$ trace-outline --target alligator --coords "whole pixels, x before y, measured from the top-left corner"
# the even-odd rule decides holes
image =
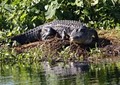
[[[69,39],[71,43],[72,42],[73,42],[81,44],[89,44],[93,41],[93,37],[96,42],[98,41],[98,35],[95,29],[89,28],[84,25],[84,24],[79,21],[69,20],[54,20],[54,21],[46,23],[42,25],[36,27],[36,28],[28,30],[28,31],[16,36],[12,37],[11,38],[12,41],[14,41],[14,40],[21,44],[24,44],[37,41],[40,40],[44,40],[49,39],[55,37],[61,38],[62,40]]]

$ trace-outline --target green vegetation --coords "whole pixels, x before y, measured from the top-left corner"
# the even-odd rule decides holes
[[[28,29],[30,29],[39,25],[46,22],[50,21],[54,19],[65,19],[80,20],[85,23],[89,25],[87,26],[91,26],[97,28],[104,28],[104,29],[108,28],[112,28],[119,27],[120,21],[120,0],[46,0],[24,0],[1,0],[0,3],[0,32],[4,32],[0,37],[6,37],[18,34]]]

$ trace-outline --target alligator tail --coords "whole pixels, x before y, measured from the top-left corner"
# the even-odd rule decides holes
[[[11,41],[15,41],[14,40],[21,44],[21,45],[24,44],[36,41],[41,40],[41,29],[38,29],[34,30],[36,29],[32,29],[22,34],[15,36],[11,38]]]
[[[11,38],[12,43],[11,41],[12,44],[14,42],[12,41],[17,41],[18,43],[23,44],[28,43],[26,42],[27,38],[25,35],[26,34],[21,34],[16,36],[15,36]]]

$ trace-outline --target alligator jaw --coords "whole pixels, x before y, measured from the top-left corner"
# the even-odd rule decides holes
[[[75,43],[82,44],[84,41],[83,40],[79,40],[72,37],[70,37],[70,41],[71,43]]]
[[[88,39],[76,39],[72,37],[70,37],[70,41],[71,43],[74,42],[72,43],[83,44],[89,44],[94,40],[92,38]]]

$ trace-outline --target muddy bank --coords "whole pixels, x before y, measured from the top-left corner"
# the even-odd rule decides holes
[[[53,60],[60,60],[62,59],[64,55],[60,55],[60,54],[62,51],[66,51],[67,48],[68,54],[69,54],[73,53],[74,55],[69,56],[68,59],[70,61],[80,60],[81,56],[83,60],[88,60],[89,58],[89,61],[95,61],[97,56],[97,59],[100,60],[101,58],[112,57],[120,56],[120,31],[118,30],[99,30],[98,32],[99,36],[99,40],[97,44],[94,41],[92,44],[88,45],[82,45],[71,43],[70,44],[69,40],[62,40],[58,38],[54,38],[49,40],[43,41],[38,41],[33,43],[27,44],[20,46],[14,47],[17,52],[19,53],[28,52],[28,51],[33,49],[34,51],[34,48],[37,48],[43,51],[41,52],[44,52],[44,56],[49,56],[49,55],[53,56]]]

